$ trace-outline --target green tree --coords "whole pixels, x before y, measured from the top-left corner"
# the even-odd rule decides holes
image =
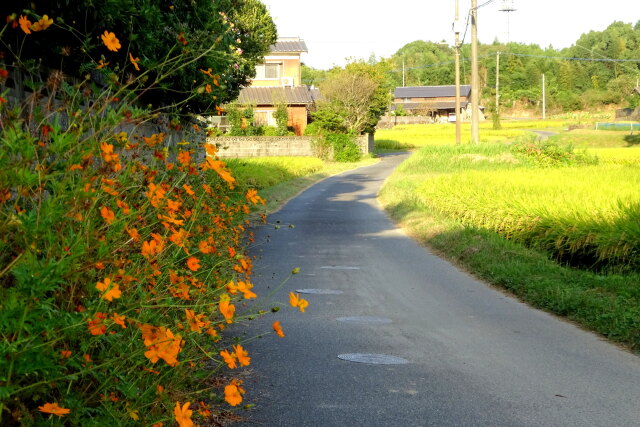
[[[256,63],[269,51],[269,47],[277,38],[276,28],[265,6],[257,0],[175,0],[170,2],[161,0],[40,0],[22,1],[0,3],[0,16],[26,16],[33,19],[45,14],[54,19],[56,24],[49,29],[46,37],[36,34],[26,35],[17,31],[3,38],[3,42],[22,47],[20,61],[15,61],[17,70],[29,76],[52,70],[60,70],[67,75],[79,78],[90,72],[97,85],[103,86],[110,82],[110,73],[135,76],[145,73],[144,80],[145,90],[140,99],[142,103],[157,106],[175,105],[181,111],[203,113],[215,111],[215,107],[235,99],[240,89],[253,77]],[[105,31],[113,32],[123,47],[116,52],[106,51],[100,37]],[[130,64],[122,68],[95,70],[99,60],[108,63]],[[139,59],[140,72],[136,70],[129,60],[129,54]],[[83,27],[70,30],[75,22],[83,22]],[[177,63],[191,65],[178,70]],[[215,80],[198,70],[209,71]],[[211,87],[204,91],[207,82]],[[171,72],[171,79],[165,78]]]
[[[326,79],[321,83],[320,88],[323,99],[319,104],[319,113],[315,117],[328,116],[334,123],[336,118],[341,117],[344,122],[344,126],[348,132],[356,134],[375,132],[375,126],[388,107],[390,99],[390,89],[385,82],[384,72],[388,67],[384,62],[373,65],[361,61],[348,64],[344,69],[336,68],[330,71]],[[327,114],[327,110],[333,112]]]

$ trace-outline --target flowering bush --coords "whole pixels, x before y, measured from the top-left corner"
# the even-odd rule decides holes
[[[141,78],[126,77],[124,66],[138,68],[137,54],[130,51],[126,63],[97,59],[93,68],[108,70],[112,85],[97,87],[89,76],[75,81],[56,69],[43,76],[43,69],[29,68],[5,40],[9,37],[36,37],[58,25],[47,15],[10,15],[0,37],[6,50],[0,59],[0,330],[0,421],[1,425],[55,423],[110,425],[142,424],[156,426],[175,421],[182,426],[193,425],[192,418],[204,418],[223,410],[224,405],[239,406],[245,393],[241,381],[231,375],[220,376],[220,369],[236,369],[250,364],[249,351],[239,341],[232,345],[222,333],[227,326],[250,317],[238,308],[243,301],[256,298],[251,285],[252,260],[242,252],[251,205],[264,203],[255,190],[237,188],[235,178],[210,144],[204,148],[193,140],[171,143],[167,129],[155,133],[145,132],[145,123],[159,118],[134,103],[147,88]],[[102,50],[118,52],[126,47],[113,30],[101,29]],[[178,69],[196,66],[192,61],[179,62],[179,50],[165,62]],[[216,76],[209,70],[198,71],[208,84],[215,85]],[[307,302],[294,295],[291,304],[303,311]],[[273,324],[276,335],[285,336],[279,324]],[[201,132],[195,124],[191,131],[195,139]],[[4,85],[11,78],[13,90]]]

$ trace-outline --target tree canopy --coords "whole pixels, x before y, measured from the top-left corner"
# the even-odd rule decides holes
[[[61,70],[67,75],[79,77],[88,72],[93,74],[97,82],[109,81],[110,73],[122,76],[153,70],[145,79],[146,90],[141,101],[155,105],[178,105],[183,112],[204,113],[236,98],[241,87],[253,77],[256,63],[262,59],[277,38],[276,28],[264,4],[257,0],[60,0],[41,1],[1,2],[0,13],[16,20],[20,16],[37,17],[45,13],[57,23],[44,36],[16,31],[10,39],[6,34],[4,39],[14,51],[20,47],[20,62],[15,58],[14,66],[32,73]],[[105,51],[100,38],[104,31],[114,32],[124,48],[116,52]],[[197,89],[205,86],[202,72],[198,70],[203,70],[216,77],[217,84],[205,91]],[[161,79],[169,67],[175,67],[177,63],[190,63],[189,67],[171,71],[171,80]],[[116,67],[97,69],[101,59],[103,63],[120,64]],[[135,69],[129,56],[140,59],[137,63],[141,71]]]
[[[581,36],[572,47],[561,50],[517,43],[502,44],[498,42],[479,45],[479,62],[481,83],[484,97],[488,99],[495,94],[496,65],[496,54],[501,51],[500,70],[501,99],[505,103],[518,102],[525,105],[535,105],[541,101],[541,74],[545,73],[549,102],[559,108],[568,110],[611,103],[627,102],[633,106],[638,102],[638,96],[633,94],[633,89],[640,77],[640,21],[634,25],[616,21],[603,31],[592,31]],[[405,85],[410,86],[454,84],[454,50],[445,44],[422,41],[414,41],[400,48],[390,59],[394,67],[389,77],[394,86],[401,86],[403,62],[405,69]],[[470,46],[464,44],[461,55],[462,84],[470,83]]]

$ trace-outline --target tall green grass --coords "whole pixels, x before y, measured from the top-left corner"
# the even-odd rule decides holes
[[[257,189],[263,189],[300,177],[307,176],[322,170],[325,166],[325,162],[318,158],[314,157],[293,157],[284,156],[280,157],[264,157],[229,159],[225,160],[226,162],[234,172],[234,176],[241,185]]]

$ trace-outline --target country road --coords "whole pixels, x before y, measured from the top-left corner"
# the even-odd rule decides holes
[[[317,184],[289,202],[282,210],[269,216],[269,223],[280,221],[282,227],[266,226],[256,229],[254,290],[262,297],[275,288],[295,266],[302,270],[273,295],[272,300],[287,303],[290,290],[311,290],[302,296],[311,304],[303,314],[286,304],[280,311],[250,323],[247,338],[268,330],[275,319],[281,321],[286,337],[281,339],[273,335],[245,343],[253,362],[244,376],[247,402],[256,403],[241,425],[296,426],[640,426],[640,358],[549,314],[531,308],[473,278],[416,244],[390,221],[377,204],[376,194],[385,179],[407,154],[386,155],[381,163],[339,175]]]

